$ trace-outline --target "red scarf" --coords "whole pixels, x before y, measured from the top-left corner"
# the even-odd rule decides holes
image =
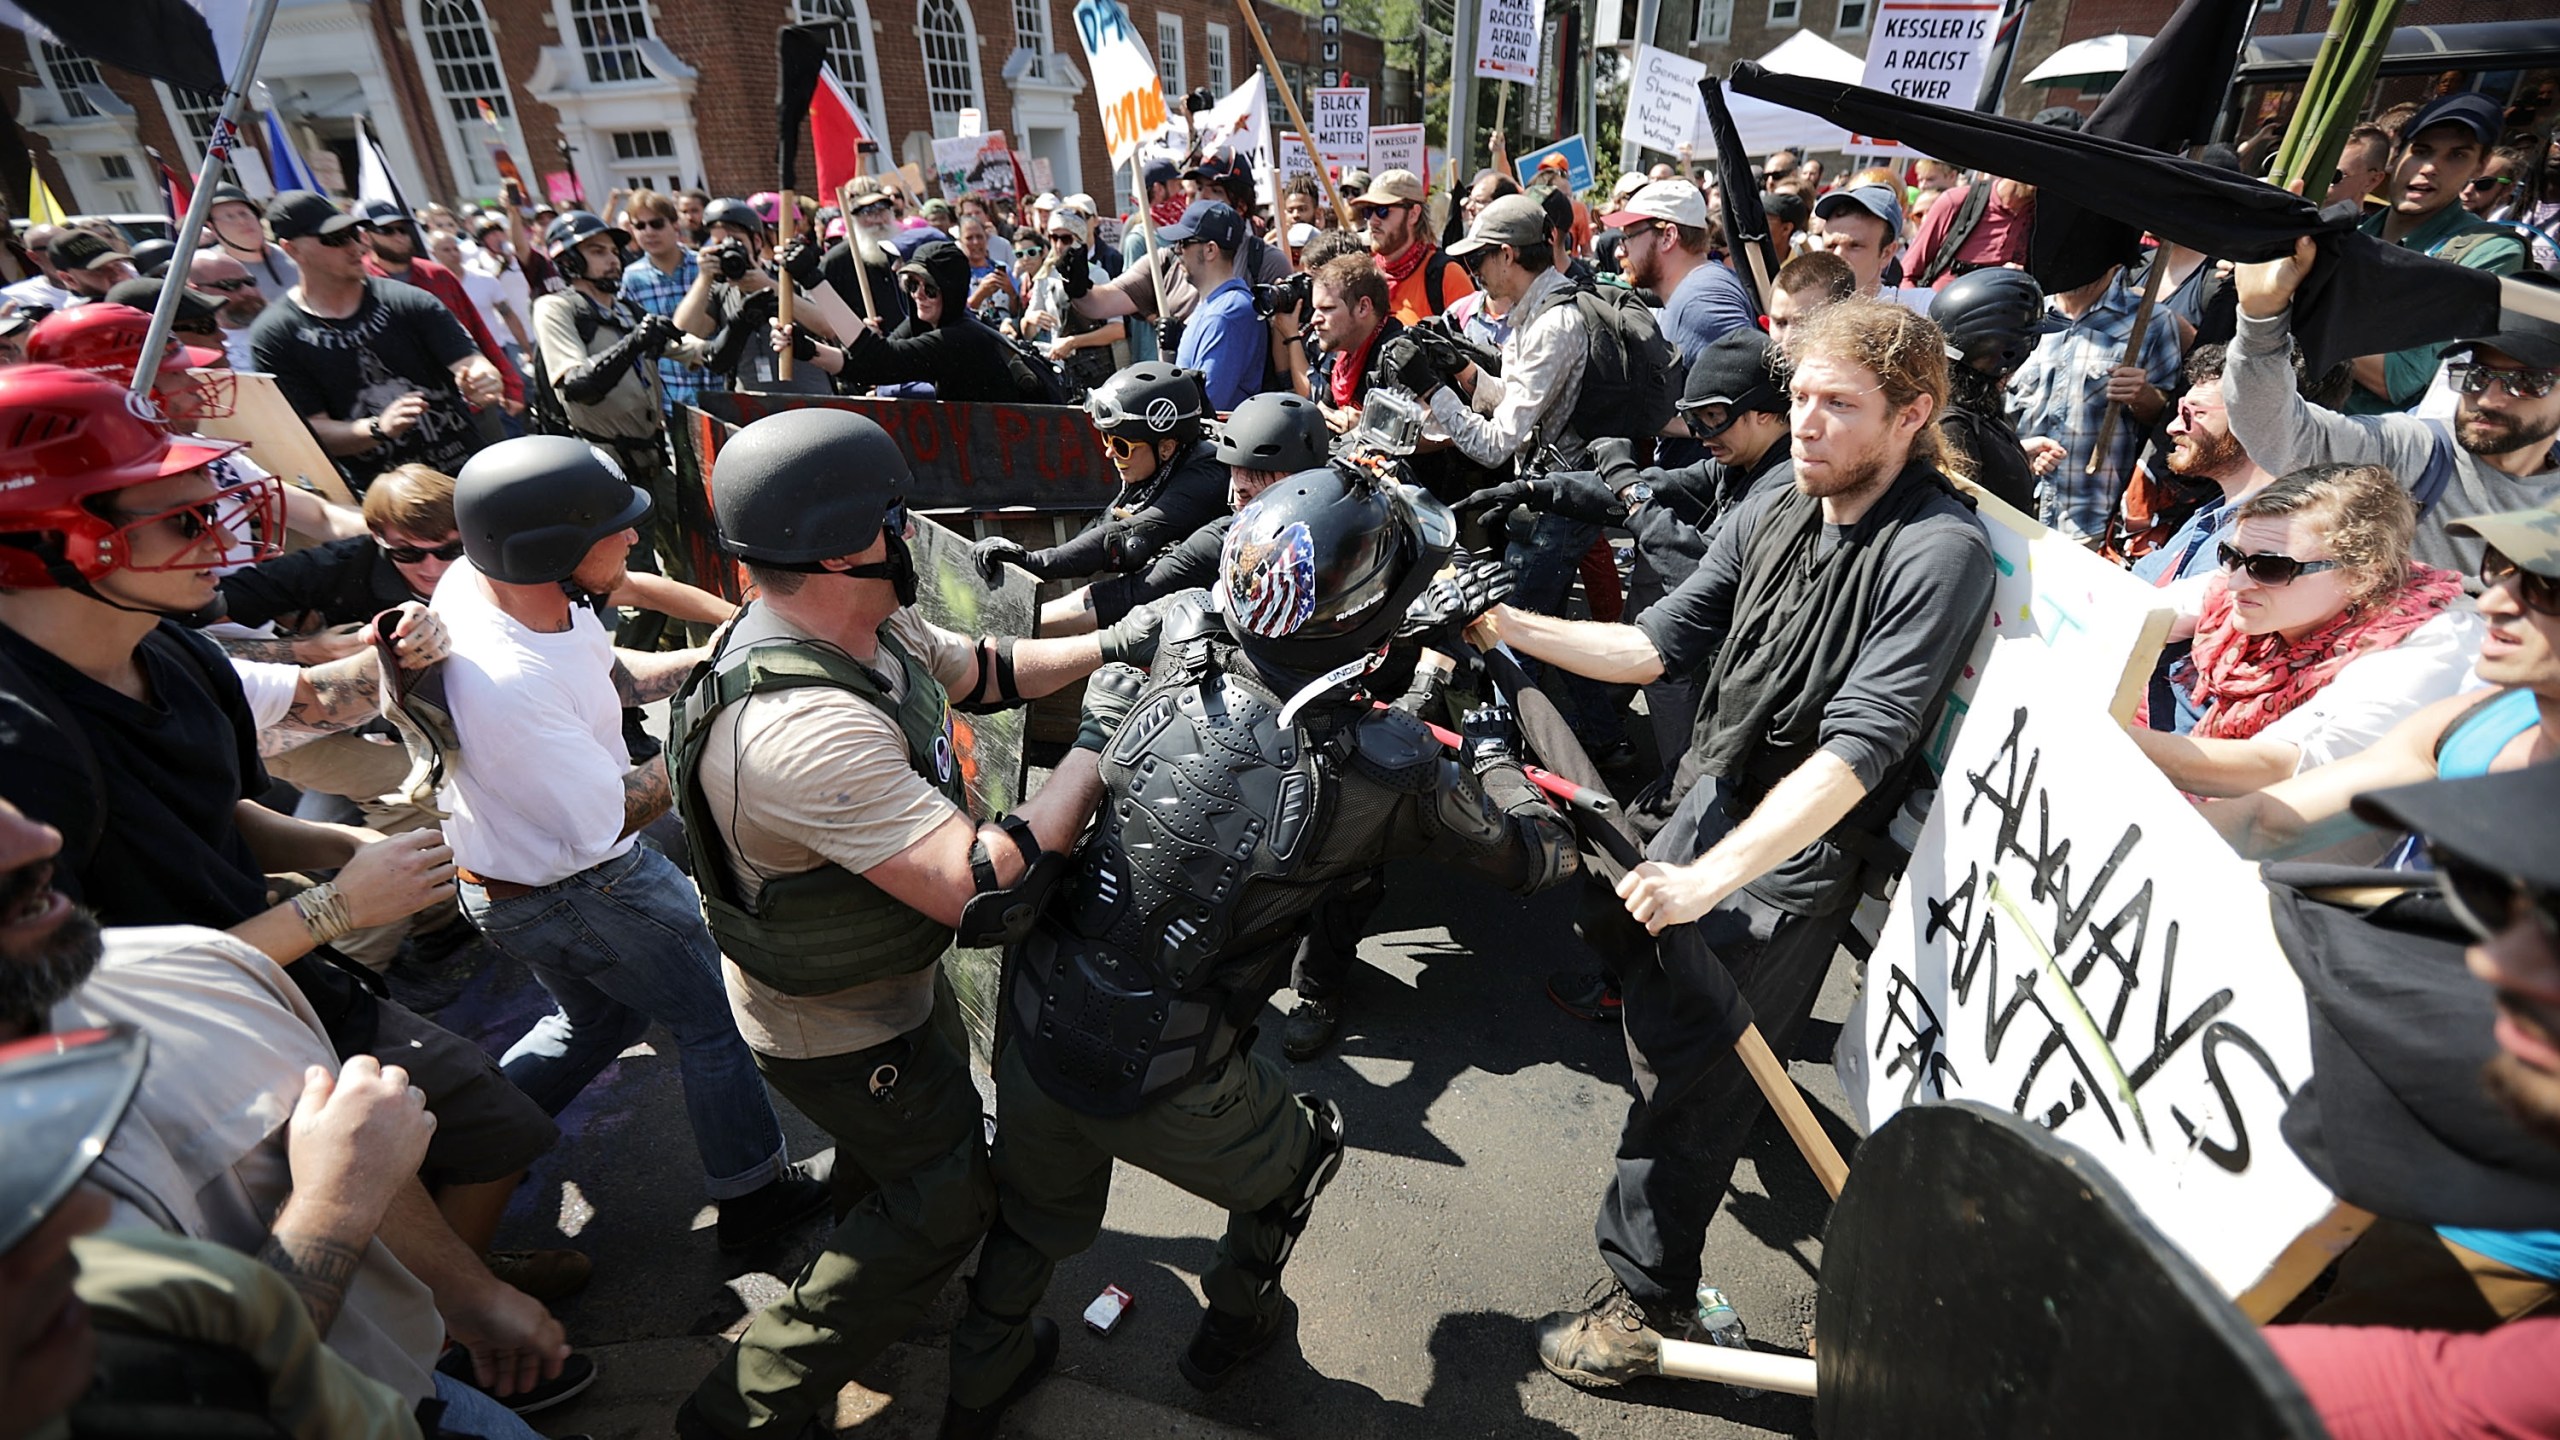
[[[1374,254],[1373,258],[1383,272],[1391,289],[1406,280],[1430,258],[1437,247],[1418,239],[1402,252],[1400,258]]]
[[[1153,227],[1159,228],[1172,225],[1181,219],[1190,202],[1179,196],[1166,201],[1154,203],[1149,209]]]
[[[2407,583],[2380,601],[2349,609],[2301,639],[2289,641],[2279,634],[2246,635],[2236,627],[2227,586],[2217,581],[2208,592],[2190,657],[2197,676],[2192,695],[2206,709],[2191,734],[2200,738],[2249,738],[2303,703],[2362,655],[2392,648],[2444,610],[2463,593],[2456,573],[2417,563]]]
[[[1386,327],[1382,323],[1352,352],[1337,354],[1330,359],[1329,394],[1334,406],[1348,408],[1357,404],[1361,383],[1372,355]]]

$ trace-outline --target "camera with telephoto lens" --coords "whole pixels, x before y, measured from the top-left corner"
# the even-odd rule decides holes
[[[1310,300],[1312,277],[1310,273],[1302,271],[1293,274],[1280,281],[1253,287],[1253,302],[1256,315],[1267,320],[1285,311],[1303,313]]]

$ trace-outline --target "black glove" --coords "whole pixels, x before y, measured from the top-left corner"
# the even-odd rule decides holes
[[[1450,652],[1457,643],[1456,634],[1513,592],[1516,578],[1502,561],[1475,557],[1459,551],[1448,570],[1435,577],[1411,603],[1398,630],[1398,637],[1437,635],[1441,641],[1432,647]]]
[[[1070,246],[1058,263],[1058,271],[1064,283],[1064,293],[1070,301],[1081,298],[1094,288],[1089,259],[1083,246]]]
[[[1495,703],[1470,709],[1462,719],[1460,753],[1461,763],[1471,775],[1481,778],[1487,771],[1503,765],[1518,766],[1516,729],[1511,710]]]
[[[743,243],[732,239],[719,241],[703,248],[699,258],[712,266],[719,278],[734,283],[746,275],[752,264],[749,254]]]
[[[775,254],[776,263],[802,288],[813,288],[820,282],[821,252],[805,235],[795,236]]]
[[[792,355],[795,361],[803,363],[813,362],[816,355],[817,343],[805,328],[795,322],[788,327]]]
[[[1151,600],[1132,607],[1121,618],[1098,633],[1103,661],[1145,666],[1152,663],[1162,624],[1162,601]]]
[[[1407,389],[1418,397],[1426,397],[1445,383],[1446,377],[1440,365],[1417,340],[1401,334],[1382,345],[1376,364],[1376,373]]]
[[[1106,663],[1087,678],[1080,723],[1073,747],[1099,752],[1107,746],[1133,710],[1149,682],[1146,672],[1130,664]]]
[[[1416,393],[1425,395],[1440,385],[1449,383],[1464,367],[1466,362],[1453,336],[1443,328],[1430,326],[1415,326],[1406,331],[1435,373],[1435,378],[1428,389],[1416,387]]]
[[[1532,495],[1525,503],[1534,509],[1584,523],[1613,526],[1625,524],[1629,512],[1614,488],[1593,472],[1556,472],[1530,481]]]
[[[673,333],[674,327],[662,317],[650,314],[603,353],[593,357],[580,367],[564,374],[558,382],[562,397],[581,406],[598,403],[642,360],[654,357],[663,346],[653,347],[647,343],[653,326],[663,326]]]
[[[1591,467],[1613,491],[1635,479],[1634,442],[1622,436],[1605,436],[1586,442],[1586,454]]]
[[[1501,375],[1502,366],[1498,349],[1484,345],[1468,336],[1442,316],[1427,316],[1410,329],[1425,333],[1434,345],[1444,348],[1457,361],[1450,366],[1452,375],[1468,363],[1497,378]]]
[[[970,553],[971,562],[986,585],[992,589],[1002,583],[1002,566],[1008,562],[1025,568],[1031,552],[1017,542],[1001,535],[978,540],[972,545]]]
[[[649,312],[642,319],[632,335],[636,348],[652,357],[658,356],[683,338],[684,333],[669,317]]]
[[[1532,502],[1536,483],[1530,480],[1515,480],[1476,490],[1460,500],[1451,508],[1461,514],[1507,510]],[[1488,520],[1488,528],[1498,528]]]

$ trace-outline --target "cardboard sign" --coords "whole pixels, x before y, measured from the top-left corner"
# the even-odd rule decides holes
[[[1298,175],[1315,175],[1315,165],[1300,137],[1294,133],[1283,132],[1274,137],[1277,152],[1274,172],[1281,184]]]
[[[544,171],[542,179],[546,196],[554,206],[565,209],[580,206],[585,201],[582,184],[574,174],[566,171]]]
[[[1966,108],[1979,93],[1984,60],[1997,33],[2001,0],[1879,0],[1861,84],[1911,99]],[[1907,149],[1888,137],[1854,136],[1850,149],[1862,154],[1905,154]]]
[[[1542,0],[1483,0],[1477,31],[1474,68],[1475,77],[1530,84],[1538,78]]]
[[[962,137],[974,137],[983,133],[983,116],[981,111],[973,107],[964,107],[957,114],[957,134]]]
[[[1085,53],[1114,167],[1126,165],[1146,137],[1164,129],[1169,118],[1151,50],[1142,42],[1119,0],[1079,0],[1074,9],[1075,27]]]
[[[311,491],[336,504],[354,506],[358,502],[314,435],[282,395],[272,375],[224,370],[193,370],[189,373],[209,386],[233,386],[233,407],[229,415],[201,417],[189,428],[211,438],[247,442],[247,456],[287,486]]]
[[[1048,157],[1034,157],[1027,161],[1028,177],[1036,192],[1047,193],[1056,190],[1052,163]]]
[[[1683,144],[1693,144],[1699,133],[1697,121],[1701,108],[1698,87],[1706,72],[1705,64],[1640,43],[1628,91],[1628,104],[1624,124],[1626,133],[1644,148],[1675,154]]]
[[[1372,127],[1369,135],[1368,153],[1372,175],[1392,169],[1404,169],[1428,181],[1430,170],[1422,123]]]
[[[1551,155],[1563,155],[1567,162],[1570,189],[1578,192],[1588,190],[1596,181],[1587,144],[1582,136],[1578,134],[1520,156],[1515,163],[1518,178],[1524,186],[1534,177],[1541,162]]]
[[[955,200],[965,192],[1012,196],[1017,186],[1012,160],[1003,131],[934,140],[932,146],[937,178],[944,196]]]
[[[1315,144],[1326,165],[1335,169],[1368,168],[1370,92],[1364,87],[1316,88],[1309,91],[1310,109],[1307,116]]]

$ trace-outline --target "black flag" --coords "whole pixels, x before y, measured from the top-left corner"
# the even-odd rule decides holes
[[[2212,132],[2256,10],[2233,0],[2186,0],[2094,111],[2082,131],[2176,155]],[[2097,216],[2054,191],[2039,191],[2029,267],[2048,293],[2072,290],[2096,280],[2112,265],[2131,262],[2137,252],[2143,227]]]
[[[825,32],[820,27],[794,26],[780,28],[778,40],[778,86],[776,108],[778,135],[778,170],[781,190],[797,191],[797,163],[800,133],[805,126],[826,57]]]
[[[1723,92],[1722,82],[1710,73],[1699,82],[1701,96],[1708,113],[1714,148],[1722,219],[1733,258],[1732,268],[1751,301],[1755,318],[1766,313],[1768,297],[1761,292],[1760,278],[1774,279],[1778,265],[1758,184],[1760,179],[1742,145]],[[1754,268],[1747,256],[1756,252],[1765,269]]]
[[[2292,327],[2315,374],[2347,359],[2494,332],[2501,314],[2499,277],[2437,260],[2355,233],[2353,215],[2324,216],[2307,200],[2224,169],[2164,154],[2115,139],[1908,100],[1863,87],[1775,73],[1747,61],[1735,67],[1730,84],[1736,92],[1803,110],[1861,134],[1890,136],[1953,164],[2037,185],[2043,194],[2067,193],[2092,212],[2221,259],[2254,264],[2289,255],[2298,237],[2313,236],[2321,258],[2295,299]]]
[[[227,93],[228,83],[206,18],[184,0],[128,0],[102,5],[92,0],[16,0],[19,7],[63,45],[103,63],[170,84],[218,96]]]

